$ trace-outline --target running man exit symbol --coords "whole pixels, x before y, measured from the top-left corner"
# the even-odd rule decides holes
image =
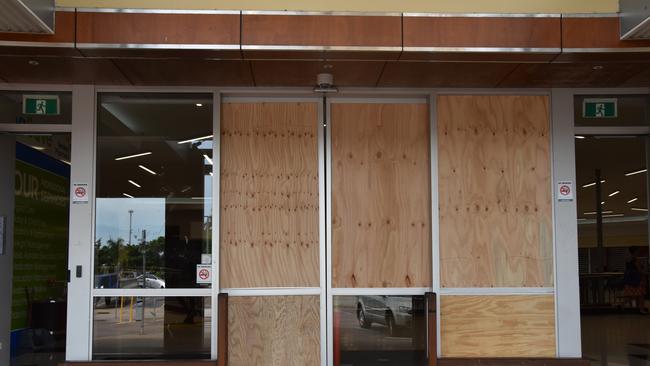
[[[23,114],[32,115],[58,115],[60,105],[59,96],[55,95],[23,95]]]
[[[617,98],[585,98],[583,101],[583,118],[617,118]]]

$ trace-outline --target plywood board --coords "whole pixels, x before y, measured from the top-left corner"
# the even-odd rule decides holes
[[[429,110],[427,104],[346,104],[331,105],[332,177],[332,282],[334,287],[431,287],[431,248]]]
[[[552,200],[548,96],[439,96],[437,116],[439,174],[440,251],[441,283],[443,287],[553,287]]]
[[[495,296],[441,296],[440,315],[440,325],[442,357],[555,357],[555,320],[553,295],[499,295]]]
[[[318,127],[316,103],[261,103],[241,104],[227,103],[222,106],[221,135],[221,235],[220,276],[222,288],[279,287],[319,287],[319,224]]]
[[[230,297],[228,301],[228,358],[228,366],[320,366],[320,306],[318,296],[268,296],[266,297]]]

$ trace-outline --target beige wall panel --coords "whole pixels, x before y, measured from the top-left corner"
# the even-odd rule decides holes
[[[442,357],[555,357],[555,320],[553,295],[498,295],[494,296],[441,296],[440,315],[440,325]]]
[[[228,366],[315,366],[320,365],[320,306],[318,296],[267,296],[265,297],[230,297],[228,301]]]
[[[431,287],[431,247],[429,117],[427,104],[333,104],[331,109],[332,139],[332,242],[333,287]]]
[[[439,171],[440,249],[441,283],[443,287],[553,287],[552,220],[552,200],[549,123],[549,104],[547,96],[439,96],[437,106]]]
[[[227,103],[222,106],[221,135],[221,246],[220,263],[221,287],[228,288],[270,287],[319,287],[319,233],[318,132],[317,103],[265,103],[235,104]]]

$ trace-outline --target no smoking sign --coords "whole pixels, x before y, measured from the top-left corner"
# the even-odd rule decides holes
[[[73,183],[72,192],[72,200],[73,204],[84,204],[89,202],[88,185],[87,183]]]
[[[212,266],[209,264],[206,265],[202,264],[198,264],[196,267],[196,283],[199,284],[210,284],[212,281]]]
[[[558,201],[571,201],[574,199],[574,195],[573,182],[569,181],[559,181],[557,184],[557,197]]]

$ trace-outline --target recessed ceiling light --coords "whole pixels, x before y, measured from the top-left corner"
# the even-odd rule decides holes
[[[38,66],[40,63],[36,60],[29,60],[28,63],[29,65],[34,66]]]
[[[135,198],[133,196],[126,193],[123,193],[123,196],[130,198]]]
[[[138,188],[142,188],[140,187],[142,186],[132,180],[128,180],[128,182]]]
[[[207,160],[210,165],[213,165],[213,161],[207,154],[203,154],[203,157]]]
[[[620,191],[618,190],[616,191],[615,191],[609,194],[608,197],[612,197],[620,193]]]
[[[138,157],[144,156],[152,154],[152,152],[146,152],[142,153],[131,155],[115,158],[116,161],[128,159]]]
[[[138,165],[139,167],[140,168],[144,170],[153,175],[157,175],[158,174],[154,171],[142,165]]]
[[[605,201],[603,201],[599,204],[604,205],[605,203]]]
[[[594,70],[600,70],[604,69],[604,66],[600,65],[596,65],[591,68]]]
[[[596,182],[591,182],[593,183],[586,184],[581,187],[585,188],[590,187],[592,186],[595,186],[596,184]],[[605,180],[601,180],[601,183],[605,183]]]
[[[627,201],[628,205],[630,203],[632,203],[638,200],[638,198],[634,198]]]
[[[577,139],[585,139],[585,136],[577,135],[574,137]]]
[[[644,168],[645,169],[641,169],[636,171],[630,172],[625,174],[625,176],[630,176],[646,172],[648,170]]]
[[[213,135],[206,135],[208,136],[204,136],[190,139],[187,140],[179,141],[178,144],[182,144],[189,143],[202,140],[208,139],[213,137]]]
[[[196,103],[197,108],[198,107],[202,107],[204,105],[201,103]]]

